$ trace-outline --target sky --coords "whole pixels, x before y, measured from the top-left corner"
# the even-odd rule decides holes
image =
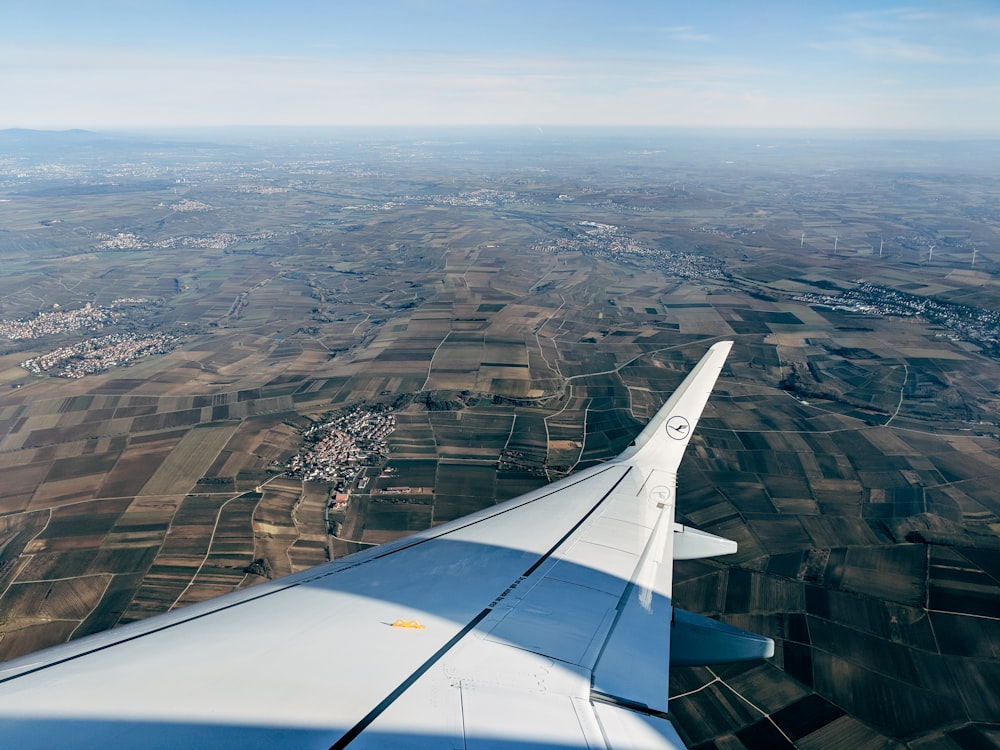
[[[844,128],[1000,135],[1000,1],[988,0],[903,4],[873,0],[643,0],[279,0],[29,0],[5,3],[0,24],[0,127],[118,130],[229,126],[457,126],[472,125],[561,126],[665,126],[710,128]]]

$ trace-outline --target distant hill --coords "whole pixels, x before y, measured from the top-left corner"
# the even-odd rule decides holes
[[[194,154],[246,148],[240,142],[239,132],[221,131],[213,134],[217,140],[200,131],[178,131],[171,133],[96,131],[81,129],[51,130],[20,128],[0,129],[0,150],[33,158],[47,159],[56,156],[71,154],[76,158],[82,158],[112,155],[118,158],[125,158],[130,154],[136,157],[143,155],[150,149],[158,151],[169,148],[178,158],[190,157]]]
[[[150,151],[170,150],[174,155],[173,159],[198,158],[204,153],[233,148],[216,143],[184,138],[182,134],[172,136],[168,135],[142,133],[102,132],[83,129],[49,130],[18,128],[0,129],[0,152],[34,161],[43,162],[58,158],[71,158],[76,161],[86,162],[92,159],[114,158],[118,159],[145,158]]]
[[[7,129],[0,129],[0,142],[7,143],[21,143],[27,145],[65,143],[63,142],[100,141],[107,140],[109,136],[92,131],[81,129],[57,130],[40,130],[20,128],[11,128]]]
[[[78,155],[91,152],[95,149],[102,150],[114,142],[114,136],[82,129],[56,130],[40,130],[19,128],[0,129],[0,151],[35,159],[47,159],[72,153]]]

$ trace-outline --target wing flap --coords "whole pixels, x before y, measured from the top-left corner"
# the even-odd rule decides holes
[[[684,750],[685,746],[673,726],[665,719],[640,713],[609,703],[598,702],[594,704],[595,712],[610,748],[628,748],[632,750]]]
[[[529,693],[500,689],[462,686],[463,715],[465,730],[465,749],[470,750],[497,750],[501,748],[582,748],[593,747],[588,741],[570,696],[550,693]],[[513,728],[512,717],[517,717],[517,728]]]

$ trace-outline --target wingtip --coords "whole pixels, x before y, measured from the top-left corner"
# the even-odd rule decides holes
[[[712,391],[733,345],[733,341],[725,340],[713,344],[631,445],[619,455],[618,460],[650,460],[669,470],[675,470]]]

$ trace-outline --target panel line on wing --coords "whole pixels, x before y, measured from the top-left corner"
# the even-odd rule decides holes
[[[450,650],[482,621],[492,610],[488,607],[481,611],[467,624],[427,660],[413,671],[400,685],[384,698],[381,702],[331,746],[329,750],[341,750],[349,745],[355,739],[393,703]]]
[[[599,471],[582,476],[575,481],[543,493],[517,504],[442,530],[438,533],[421,537],[409,543],[394,547],[379,554],[366,555],[362,560],[317,574],[313,571],[307,571],[295,580],[284,585],[241,598],[237,601],[180,617],[176,620],[163,625],[101,644],[87,650],[74,653],[59,659],[35,665],[0,678],[1,684],[97,653],[117,645],[130,642],[174,628],[185,623],[197,621],[210,615],[254,602],[366,564],[444,537],[451,533],[463,530],[547,498],[571,488],[580,483],[609,471],[621,468],[610,464]],[[606,495],[575,525],[573,529],[523,575],[527,575],[546,559],[605,499]],[[615,483],[614,488],[628,472],[626,471]]]
[[[330,750],[343,750],[381,715],[423,675],[493,611],[502,596],[481,611],[463,628],[406,678],[374,708],[330,747]],[[569,537],[583,525],[614,492],[629,473],[630,466],[584,515],[546,552],[519,577],[518,582],[522,581],[555,553]],[[508,593],[515,587],[511,587],[504,593]]]
[[[558,540],[548,552],[525,571],[523,577],[529,576],[584,524],[587,520],[605,501],[617,488],[633,468],[629,466],[626,471],[618,479],[614,484],[587,513]]]

